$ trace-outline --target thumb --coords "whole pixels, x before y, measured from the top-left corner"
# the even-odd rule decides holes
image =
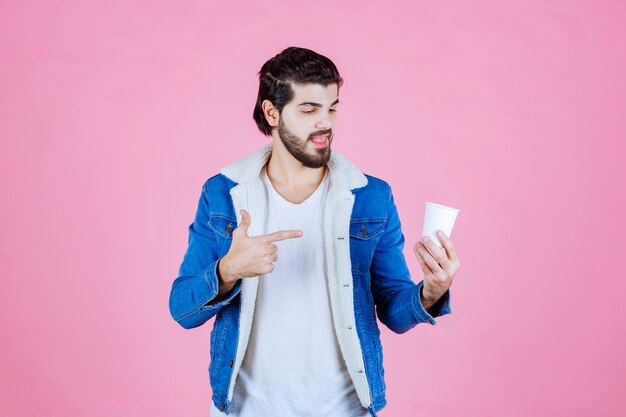
[[[239,225],[235,230],[233,233],[238,232],[236,233],[241,234],[243,233],[246,237],[247,235],[248,229],[251,223],[251,219],[249,214],[245,209],[241,209],[240,212],[242,216],[242,219]]]

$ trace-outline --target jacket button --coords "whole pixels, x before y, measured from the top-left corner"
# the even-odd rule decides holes
[[[364,227],[362,227],[361,232],[362,235],[367,235],[368,232],[367,231]]]
[[[224,407],[224,403],[220,403],[220,406],[221,410],[224,410],[225,406]]]
[[[233,360],[230,360],[229,365],[232,369],[233,366]]]
[[[228,232],[231,232],[233,229],[231,225],[230,224],[224,229]]]

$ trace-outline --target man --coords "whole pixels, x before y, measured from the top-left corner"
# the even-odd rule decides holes
[[[213,392],[211,414],[244,417],[282,416],[373,416],[386,405],[382,348],[376,317],[395,333],[403,333],[420,323],[436,324],[434,317],[451,313],[449,288],[460,264],[451,241],[441,233],[442,250],[431,241],[417,243],[413,250],[426,277],[417,285],[411,279],[403,253],[404,238],[390,186],[382,180],[362,173],[342,155],[331,151],[337,114],[339,87],[344,83],[332,61],[308,49],[289,47],[265,63],[259,72],[260,86],[253,117],[262,133],[273,138],[271,143],[223,169],[204,183],[194,221],[189,227],[189,245],[171,291],[169,305],[172,316],[183,328],[195,328],[216,316],[211,334],[209,375]]]

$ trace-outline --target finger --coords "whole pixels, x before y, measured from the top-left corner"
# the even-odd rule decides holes
[[[266,260],[274,262],[273,261],[278,258],[277,251],[277,246],[273,244],[269,244],[265,246],[264,247],[265,251],[263,255]]]
[[[426,248],[421,240],[418,244],[418,250],[421,255],[428,266],[429,266],[433,273],[438,274],[436,273],[444,272],[439,264]]]
[[[457,253],[451,241],[447,235],[440,229],[438,232],[438,237],[445,249],[448,255],[448,258],[455,263],[460,264]]]
[[[423,257],[418,249],[419,242],[413,246],[413,249],[419,264],[425,274],[432,273],[432,271],[430,268],[426,263]]]
[[[299,230],[286,230],[274,232],[270,234],[262,235],[258,237],[259,239],[269,243],[282,240],[301,237],[303,234],[303,232]]]
[[[241,209],[240,212],[242,216],[242,219],[239,225],[233,232],[234,235],[234,233],[247,235],[248,229],[251,223],[251,219],[249,214],[248,213],[245,209]]]
[[[447,255],[444,249],[440,248],[432,239],[428,238],[428,242],[424,242],[426,236],[422,238],[422,243],[430,252],[435,260],[442,266],[446,266],[449,262]]]

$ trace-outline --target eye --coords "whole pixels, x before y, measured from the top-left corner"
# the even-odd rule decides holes
[[[334,109],[330,109],[331,112],[335,112],[338,110]]]
[[[303,111],[303,113],[308,113],[306,114],[310,113],[313,113],[313,110],[308,110],[310,111]]]

